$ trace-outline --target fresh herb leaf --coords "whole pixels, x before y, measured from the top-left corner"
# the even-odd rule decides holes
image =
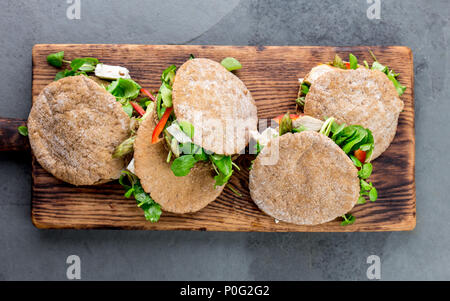
[[[232,163],[231,156],[227,156],[214,154],[210,156],[210,158],[214,165],[218,168],[219,172],[224,174],[227,175],[231,174],[232,172]]]
[[[348,213],[348,214],[343,215],[342,218],[345,220],[341,222],[341,226],[344,226],[353,224],[355,222],[356,218],[352,215]]]
[[[308,129],[306,126],[302,125],[301,125],[297,127],[292,129],[292,132],[295,133],[299,133],[305,131],[309,130]]]
[[[354,57],[354,55],[350,53],[349,56],[350,69],[357,69],[358,67],[358,61],[356,57],[355,55]]]
[[[242,66],[240,62],[236,59],[232,57],[226,57],[221,61],[221,65],[227,69],[228,71],[232,71],[237,70],[242,68]]]
[[[387,76],[389,80],[393,83],[395,88],[396,88],[398,95],[400,96],[405,92],[406,88],[406,86],[401,85],[398,81],[393,73],[392,73],[393,71],[392,70],[388,72]]]
[[[147,109],[148,105],[152,103],[152,102],[149,98],[145,97],[140,99],[139,100],[139,105],[145,110]]]
[[[156,99],[156,108],[158,119],[161,119],[165,111],[165,108],[162,107],[162,100],[161,93],[158,92]]]
[[[220,173],[214,177],[215,183],[215,187],[219,186],[223,186],[224,185],[228,182],[230,177],[231,177],[231,174],[227,175]]]
[[[99,63],[99,60],[95,58],[85,57],[87,58],[77,58],[72,60],[70,64],[72,70],[77,71],[92,72],[95,70],[95,66]]]
[[[214,186],[221,186],[226,184],[231,176],[233,172],[233,166],[231,158],[231,156],[227,156],[214,154],[209,156],[214,168],[216,169],[217,174],[214,178],[216,182]]]
[[[257,141],[254,147],[256,155],[257,155],[261,152],[263,147],[260,145],[259,141]]]
[[[342,147],[343,151],[347,154],[348,154],[352,151],[358,150],[361,143],[365,143],[368,133],[367,135],[367,130],[361,126],[354,125],[356,126],[352,126],[354,130],[353,134],[350,138],[346,140],[344,145]]]
[[[175,78],[176,66],[174,65],[172,65],[170,66],[164,70],[161,76],[161,79],[162,83],[165,83],[171,86],[173,85],[174,76]]]
[[[369,197],[371,202],[375,202],[376,201],[378,196],[377,191],[375,187],[372,187],[370,191],[369,192]]]
[[[197,162],[200,161],[206,161],[208,160],[208,156],[205,152],[203,148],[199,147],[198,150],[194,151],[194,157]]]
[[[144,211],[144,215],[146,219],[151,222],[157,222],[159,219],[162,213],[160,205],[153,200],[150,195],[145,192],[141,185],[139,180],[136,175],[128,171],[123,171],[119,179],[119,183],[124,187],[126,191],[124,196],[128,198],[133,195],[136,200],[138,206]],[[124,181],[127,180],[127,183]]]
[[[65,77],[72,76],[80,75],[82,73],[74,72],[76,71],[66,69],[66,70],[61,71],[56,74],[54,80],[56,81],[60,79]]]
[[[381,64],[377,61],[374,61],[371,68],[373,70],[378,70],[384,73],[385,73],[389,80],[393,83],[395,88],[396,88],[398,95],[400,96],[405,92],[406,88],[406,86],[401,85],[396,78],[398,74],[388,68],[388,67]]]
[[[155,202],[151,203],[143,203],[140,207],[144,212],[144,216],[146,219],[147,220],[153,223],[159,221],[160,217],[162,213],[161,208],[159,204]]]
[[[301,94],[305,96],[308,94],[310,85],[306,83],[302,83],[301,86]]]
[[[55,67],[61,67],[63,63],[64,53],[64,51],[59,52],[55,53],[54,53],[47,56],[47,62],[51,65]]]
[[[374,61],[372,64],[371,70],[378,70],[384,73],[387,73],[388,72],[388,68],[385,66],[381,64],[377,61]]]
[[[366,199],[362,196],[359,196],[357,203],[358,204],[365,204],[366,203]]]
[[[292,120],[290,117],[289,113],[286,113],[281,120],[279,126],[279,136],[281,136],[286,133],[292,132],[293,127],[292,124]]]
[[[172,102],[172,87],[168,84],[164,82],[163,82],[159,90],[162,98],[163,104],[163,106],[167,108],[172,107],[173,103]]]
[[[362,190],[365,191],[370,191],[373,187],[371,183],[369,183],[362,179],[360,179],[360,185]]]
[[[184,155],[179,157],[174,160],[171,166],[171,169],[175,176],[180,177],[188,175],[192,167],[194,167],[194,166],[197,161],[194,157],[193,155]]]
[[[372,164],[370,163],[365,163],[358,172],[358,175],[361,179],[365,179],[369,178],[372,172]]]
[[[350,154],[350,158],[356,167],[361,167],[362,165],[362,164],[355,156],[351,155]]]
[[[340,56],[336,54],[334,59],[333,62],[330,63],[330,65],[335,67],[343,69],[347,69],[344,63],[340,57]]]
[[[122,103],[122,107],[126,114],[130,117],[132,116],[133,112],[133,108],[130,102],[128,101],[126,101],[123,105]]]
[[[190,54],[189,59],[194,59],[196,57],[192,54]]]
[[[124,156],[133,152],[134,148],[134,142],[136,138],[136,136],[132,136],[124,141],[118,146],[117,146],[112,155],[113,158],[120,158]]]
[[[18,132],[23,136],[28,136],[28,128],[25,126],[19,126],[18,128]]]
[[[105,89],[117,98],[122,99],[134,99],[138,96],[140,92],[141,86],[131,79],[119,78],[111,83],[111,84]]]
[[[332,117],[327,119],[326,119],[321,128],[319,132],[322,134],[323,134],[328,137],[331,131],[332,126],[334,122],[334,118]]]
[[[299,107],[299,108],[303,109],[305,104],[305,97],[303,96],[299,97],[298,97],[295,101]]]
[[[345,127],[346,129],[346,125],[345,123],[341,124],[336,123],[338,122],[333,122],[331,126],[331,133],[333,133],[332,137],[330,138],[334,141],[336,141],[336,139],[344,129]]]
[[[182,131],[192,140],[193,140],[194,134],[194,127],[190,122],[186,121],[177,121]]]

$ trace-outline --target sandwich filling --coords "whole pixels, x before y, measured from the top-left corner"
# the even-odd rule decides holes
[[[400,96],[406,91],[406,86],[401,85],[397,78],[400,74],[395,72],[387,66],[380,63],[371,50],[370,53],[374,61],[370,67],[369,64],[366,60],[363,61],[363,65],[360,65],[355,55],[351,54],[349,56],[349,61],[343,61],[341,57],[336,54],[334,60],[325,64],[321,64],[313,68],[309,74],[304,78],[299,79],[300,85],[299,93],[296,102],[299,107],[303,108],[305,104],[305,98],[308,93],[311,86],[318,77],[336,68],[347,70],[353,69],[364,68],[371,70],[378,70],[385,74],[393,84],[399,96]]]

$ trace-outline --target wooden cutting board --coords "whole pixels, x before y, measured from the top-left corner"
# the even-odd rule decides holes
[[[94,187],[76,187],[59,181],[48,173],[33,159],[32,168],[32,221],[37,228],[68,228],[83,229],[100,228],[123,229],[175,230],[242,231],[266,231],[270,232],[287,231],[322,232],[387,231],[412,230],[415,226],[416,216],[415,193],[415,181],[414,92],[413,58],[411,50],[406,47],[313,47],[291,46],[210,46],[148,45],[36,45],[33,49],[33,81],[32,92],[34,100],[47,83],[51,83],[58,69],[48,65],[45,58],[48,54],[64,50],[66,59],[85,56],[98,58],[103,63],[127,67],[135,80],[144,87],[156,91],[160,85],[160,73],[171,64],[179,66],[192,54],[196,57],[204,57],[219,61],[228,55],[237,58],[244,67],[235,73],[244,81],[256,101],[259,118],[271,118],[288,111],[294,112],[298,88],[298,78],[304,77],[311,68],[320,63],[332,60],[335,53],[347,58],[350,51],[361,60],[372,62],[368,49],[372,50],[380,61],[400,73],[400,82],[408,87],[402,98],[406,106],[400,116],[397,134],[391,146],[382,156],[373,162],[375,172],[371,178],[378,190],[379,197],[376,202],[356,206],[351,212],[356,218],[356,222],[349,226],[341,226],[338,220],[316,226],[299,226],[275,221],[257,208],[250,198],[248,187],[248,168],[253,156],[245,155],[237,159],[242,171],[235,172],[230,181],[231,186],[243,196],[238,197],[227,187],[218,199],[198,213],[181,215],[163,212],[159,222],[151,223],[145,220],[142,211],[136,207],[135,199],[128,199],[123,196],[124,189],[116,182]]]

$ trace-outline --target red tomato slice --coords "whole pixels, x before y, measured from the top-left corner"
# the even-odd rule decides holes
[[[366,152],[359,149],[355,151],[354,152],[354,156],[362,163],[364,163],[366,159]]]
[[[279,124],[282,118],[283,118],[285,114],[283,114],[278,116],[273,119],[275,122]],[[302,115],[295,114],[291,114],[289,115],[291,119],[292,121],[293,119],[293,121],[299,118]]]

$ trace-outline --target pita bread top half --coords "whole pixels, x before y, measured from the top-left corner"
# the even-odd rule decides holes
[[[395,136],[399,115],[405,105],[400,98],[393,84],[384,73],[377,70],[371,70],[364,68],[359,68],[355,70],[345,70],[321,65],[312,69],[312,71],[304,78],[312,84],[305,99],[304,114],[321,119],[332,117],[336,118],[337,122],[344,123],[348,125],[360,125],[371,130],[374,137],[375,145],[371,160],[375,159],[387,149]],[[314,75],[316,68],[319,75]]]
[[[219,154],[229,155],[236,154],[245,148],[249,141],[249,132],[257,129],[257,108],[249,90],[241,80],[218,63],[209,59],[199,58],[189,60],[180,67],[176,74],[173,86],[173,101],[174,111],[177,119],[190,122],[194,127],[194,142],[209,151]]]
[[[119,178],[120,172],[126,165],[126,158],[113,158],[112,154],[117,146],[130,135],[130,119],[114,96],[94,81],[85,76],[84,75],[63,78],[46,86],[37,97],[34,102],[28,119],[29,139],[35,157],[42,167],[59,179],[75,185],[91,185],[103,183]]]

